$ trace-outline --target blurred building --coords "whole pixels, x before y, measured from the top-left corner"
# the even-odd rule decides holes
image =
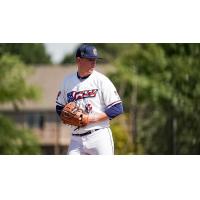
[[[67,75],[77,70],[75,66],[61,67],[63,66],[36,66],[33,73],[30,77],[27,77],[27,82],[40,87],[42,91],[42,97],[38,102],[32,101],[26,101],[16,107],[11,104],[0,105],[0,112],[14,120],[19,126],[26,128],[31,128],[33,132],[38,138],[40,142],[42,149],[42,154],[66,154],[67,148],[69,144],[71,132],[71,128],[61,123],[59,118],[56,113],[55,108],[55,103],[60,84],[66,75]],[[112,68],[105,66],[100,66],[97,70],[104,73],[105,72]]]

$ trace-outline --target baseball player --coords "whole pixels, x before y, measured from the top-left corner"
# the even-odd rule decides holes
[[[66,104],[70,102],[76,102],[76,104],[88,114],[88,121],[86,126],[80,127],[73,127],[72,131],[72,135],[70,143],[68,150],[69,155],[114,155],[114,146],[112,134],[111,130],[109,127],[109,121],[115,117],[123,113],[123,109],[122,102],[117,92],[115,87],[111,81],[104,75],[100,73],[95,70],[96,60],[99,59],[97,51],[95,47],[87,44],[83,44],[77,49],[76,56],[77,72],[74,73],[65,77],[57,96],[56,105],[56,110],[58,115],[60,116],[63,109]]]

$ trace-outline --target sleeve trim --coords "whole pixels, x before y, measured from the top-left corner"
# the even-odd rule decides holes
[[[123,101],[119,100],[117,101],[116,101],[112,103],[107,106],[106,105],[106,109],[108,109],[116,104],[121,103]]]
[[[63,107],[65,106],[63,105],[57,101],[56,100],[56,104],[60,106],[64,106]]]

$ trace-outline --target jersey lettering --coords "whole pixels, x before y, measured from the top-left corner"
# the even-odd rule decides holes
[[[74,91],[67,93],[67,101],[70,102],[85,98],[93,97],[97,97],[96,96],[98,89],[94,89],[90,90],[86,90],[77,92]]]

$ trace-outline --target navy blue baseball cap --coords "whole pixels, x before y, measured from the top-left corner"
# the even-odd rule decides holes
[[[102,59],[98,57],[98,53],[96,48],[94,46],[86,44],[81,45],[79,48],[78,48],[76,53],[76,57],[84,58],[93,59]]]

